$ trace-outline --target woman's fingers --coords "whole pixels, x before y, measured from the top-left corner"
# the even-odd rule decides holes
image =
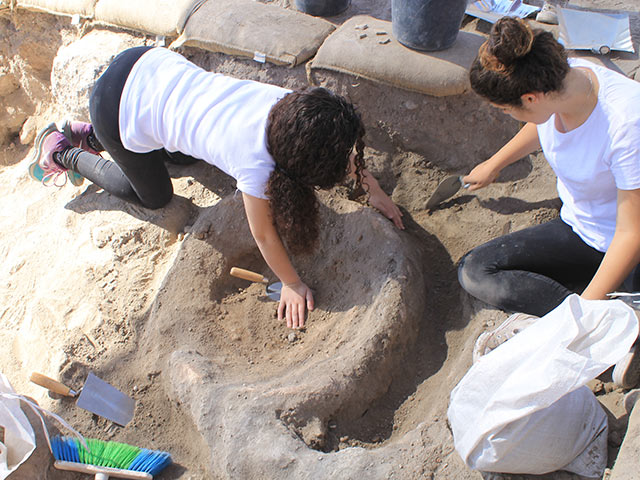
[[[314,301],[312,291],[305,285],[301,281],[299,285],[285,285],[282,290],[280,302],[278,308],[278,321],[285,320],[288,328],[300,328],[304,327],[306,314],[306,309],[313,310],[314,306]]]
[[[403,215],[398,206],[394,204],[393,203],[394,211],[393,215],[394,216],[390,217],[396,227],[402,230],[404,229],[404,225],[401,218]]]
[[[294,328],[300,328],[304,327],[305,317],[305,303],[304,301],[297,305],[298,316],[298,320],[297,324],[294,324]]]
[[[306,297],[307,309],[311,311],[312,310],[314,309],[315,305],[313,294],[311,290],[312,289],[308,289],[306,293]]]

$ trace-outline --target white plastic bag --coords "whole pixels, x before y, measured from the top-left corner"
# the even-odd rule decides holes
[[[15,392],[8,380],[1,372],[0,375],[0,424],[4,429],[4,443],[0,441],[0,480],[4,480],[6,478],[25,461],[27,460],[35,448],[35,435],[30,423],[20,407],[20,400],[12,396]]]
[[[620,300],[589,301],[572,294],[558,307],[535,323],[480,359],[467,373],[451,393],[448,415],[453,432],[456,449],[468,466],[474,469],[491,472],[541,474],[563,469],[589,477],[600,476],[606,465],[606,416],[593,394],[584,385],[614,364],[626,354],[638,335],[638,320],[633,310]]]

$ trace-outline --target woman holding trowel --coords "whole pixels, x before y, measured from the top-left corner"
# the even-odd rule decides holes
[[[509,142],[490,158],[477,166],[462,180],[470,184],[469,190],[477,190],[491,184],[503,168],[540,148],[556,174],[558,192],[563,205],[558,219],[495,239],[474,249],[461,259],[458,274],[462,287],[472,295],[490,304],[505,310],[543,316],[576,290],[586,299],[602,299],[622,286],[633,291],[640,290],[640,178],[640,84],[608,69],[583,60],[567,58],[565,50],[549,32],[533,30],[521,19],[505,17],[495,23],[471,68],[470,79],[473,90],[503,112],[527,124]],[[638,380],[640,369],[637,374],[620,370],[614,380],[625,385]]]
[[[318,231],[316,188],[330,189],[351,175],[368,189],[370,203],[402,229],[401,212],[364,168],[364,126],[353,105],[341,97],[323,88],[294,91],[253,81],[240,80],[203,70],[176,53],[163,48],[137,47],[120,53],[97,82],[90,99],[91,124],[65,121],[60,132],[54,123],[40,132],[36,140],[36,157],[29,170],[33,179],[47,183],[60,185],[68,179],[77,186],[86,178],[119,198],[153,209],[166,205],[174,194],[165,162],[182,163],[203,159],[233,177],[242,195],[251,232],[266,262],[283,284],[278,311],[278,319],[286,318],[287,326],[297,328],[304,326],[306,310],[314,307],[312,291],[297,274],[282,240],[292,252],[311,251]],[[114,161],[103,159],[98,153],[106,150]]]

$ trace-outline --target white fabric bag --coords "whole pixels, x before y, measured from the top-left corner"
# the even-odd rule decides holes
[[[584,386],[622,358],[638,336],[638,320],[632,308],[618,300],[589,301],[572,294],[562,304],[529,327],[481,358],[467,373],[451,393],[448,415],[453,433],[456,450],[470,468],[490,472],[542,474],[557,470],[566,470],[589,477],[599,477],[606,466],[607,417],[592,392]]]
[[[24,402],[38,417],[41,423],[49,449],[51,450],[49,433],[42,414],[46,415],[54,419],[76,436],[87,450],[90,450],[84,438],[63,419],[57,415],[39,406],[24,396],[17,394],[4,374],[0,373],[0,425],[4,430],[4,443],[0,441],[0,480],[4,480],[23,463],[27,460],[36,447],[36,440],[34,431],[28,419],[21,409],[20,402]]]
[[[0,441],[0,480],[4,480],[6,478],[25,461],[29,458],[36,445],[35,434],[26,416],[22,411],[20,407],[20,400],[12,396],[15,392],[8,380],[1,372],[0,374],[0,424],[4,429],[4,443]]]

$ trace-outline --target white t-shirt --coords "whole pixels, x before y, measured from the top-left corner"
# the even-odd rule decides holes
[[[631,190],[640,188],[640,84],[620,74],[582,59],[569,59],[571,67],[587,67],[596,74],[600,85],[595,109],[581,126],[566,133],[559,132],[555,127],[555,114],[544,124],[536,126],[544,155],[557,176],[557,189],[563,204],[560,214],[562,220],[572,227],[585,243],[602,252],[607,250],[613,238],[616,222],[617,190]]]
[[[179,54],[163,48],[154,48],[145,53],[134,65],[126,81],[120,102],[119,129],[124,148],[137,153],[144,153],[163,148],[170,152],[178,151],[210,163],[234,178],[240,191],[259,198],[265,198],[266,183],[276,163],[267,151],[266,128],[268,114],[272,106],[291,91],[280,87],[247,80],[241,80],[206,71],[190,62]]]

